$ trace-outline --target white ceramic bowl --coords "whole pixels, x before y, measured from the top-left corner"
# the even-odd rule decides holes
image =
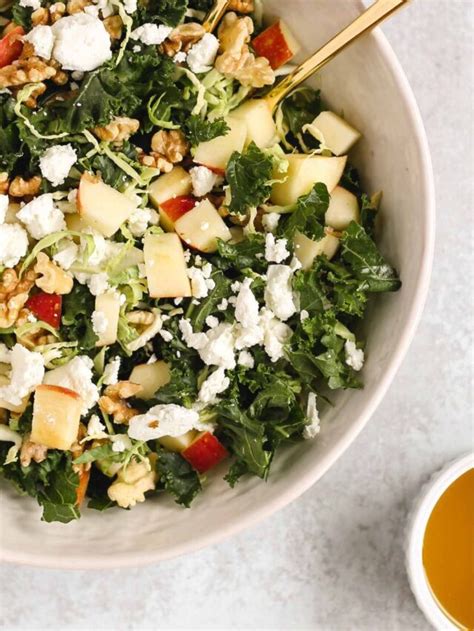
[[[437,472],[423,488],[413,507],[408,523],[406,543],[406,565],[411,587],[420,608],[433,627],[439,631],[455,631],[459,628],[448,618],[436,602],[429,586],[423,564],[423,547],[424,537],[428,521],[438,501],[448,488],[452,484],[465,473],[474,467],[474,452],[461,457],[445,466],[442,470]]]
[[[82,520],[66,525],[41,523],[35,503],[5,488],[2,515],[2,555],[6,561],[62,568],[93,568],[127,566],[150,563],[185,553],[216,542],[254,524],[298,497],[320,478],[345,450],[363,428],[384,395],[406,352],[421,314],[429,282],[434,238],[434,193],[429,151],[417,106],[407,81],[390,47],[381,32],[374,32],[355,44],[328,65],[318,79],[326,101],[365,134],[352,158],[361,171],[365,187],[370,191],[384,190],[380,243],[383,251],[400,272],[403,282],[401,292],[377,298],[365,326],[367,337],[367,362],[363,374],[364,390],[342,392],[335,399],[336,406],[324,415],[322,432],[316,442],[306,441],[279,454],[274,463],[269,481],[264,483],[254,478],[244,480],[232,491],[217,472],[190,510],[184,510],[164,498],[146,502],[130,511],[114,509],[103,514],[85,510]],[[362,2],[346,0],[267,0],[268,17],[283,16],[305,47],[299,58],[307,56],[363,10]]]

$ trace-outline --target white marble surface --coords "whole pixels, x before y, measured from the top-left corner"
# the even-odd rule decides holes
[[[403,564],[402,543],[406,514],[421,485],[434,470],[467,449],[472,438],[470,384],[469,308],[473,307],[468,254],[473,201],[471,184],[472,148],[470,107],[472,95],[472,6],[470,0],[418,0],[384,28],[404,66],[419,101],[431,145],[436,177],[438,205],[438,236],[433,280],[425,314],[410,352],[391,389],[366,430],[320,482],[296,502],[257,527],[213,548],[144,569],[91,573],[70,573],[9,566],[2,568],[1,617],[3,629],[113,629],[117,631],[155,629],[252,629],[379,630],[415,631],[429,628],[416,606],[408,587]]]

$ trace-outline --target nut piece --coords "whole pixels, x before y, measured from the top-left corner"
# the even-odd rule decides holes
[[[40,176],[34,176],[26,180],[19,176],[16,176],[11,183],[8,190],[10,196],[19,198],[27,196],[35,196],[39,192],[41,185],[42,180]]]
[[[141,502],[145,501],[145,492],[155,488],[158,477],[156,473],[151,453],[149,458],[139,463],[134,459],[125,467],[120,470],[117,475],[117,479],[112,483],[107,492],[110,499],[118,504],[121,508],[129,508],[135,506],[137,502]]]
[[[86,6],[88,6],[92,3],[88,0],[70,0],[68,1],[66,6],[68,14],[71,15],[82,12]]]
[[[254,29],[254,25],[250,17],[239,18],[233,11],[225,15],[218,29],[218,37],[220,44],[220,48],[221,52],[226,52],[234,54],[240,54],[245,46],[249,41]]]
[[[99,399],[99,406],[102,411],[113,416],[116,423],[126,423],[134,416],[138,414],[138,411],[130,406],[125,400],[134,396],[142,390],[142,386],[128,381],[119,381],[117,384],[111,385],[106,388],[103,395]]]
[[[0,172],[0,194],[5,194],[8,192],[10,184],[7,172]]]
[[[159,154],[155,152],[150,152],[150,154],[145,154],[143,151],[139,156],[139,162],[145,166],[158,169],[162,173],[166,173],[170,172],[173,168],[173,163],[169,162]]]
[[[8,65],[0,69],[0,88],[6,88],[21,85],[28,83],[37,83],[51,78],[56,74],[57,70],[46,62],[35,56],[24,59],[19,59]]]
[[[48,9],[41,7],[31,13],[31,22],[33,27],[39,25],[47,25],[50,19],[50,15]]]
[[[239,13],[252,13],[254,10],[254,0],[230,0],[228,7],[229,11],[236,11]]]
[[[127,140],[138,131],[140,125],[139,120],[125,117],[115,117],[111,122],[104,126],[92,128],[92,131],[100,140],[120,144]]]
[[[34,270],[40,277],[36,279],[36,285],[48,294],[59,294],[61,295],[70,293],[73,287],[73,279],[68,273],[63,270],[47,256],[44,252],[40,252],[37,257],[37,261]]]
[[[172,56],[177,52],[182,51],[186,52],[197,42],[203,37],[206,32],[203,26],[199,23],[189,22],[178,26],[171,32],[166,43],[165,49],[169,49],[164,51],[170,56]],[[173,55],[169,54],[168,50],[173,51]]]
[[[20,454],[20,462],[23,467],[29,466],[32,460],[37,463],[40,463],[46,459],[47,455],[48,448],[44,445],[32,442],[30,439],[29,434],[24,437],[21,447]]]
[[[23,308],[28,299],[29,292],[34,284],[36,277],[34,270],[28,270],[20,281],[16,270],[8,268],[4,271],[0,281],[0,328],[7,328],[11,327],[15,324],[19,324],[19,318],[26,319],[29,312]]]
[[[151,147],[153,152],[159,154],[169,162],[175,164],[182,161],[189,150],[189,146],[182,132],[178,130],[174,130],[170,131],[160,130],[153,135],[151,141]]]
[[[62,2],[56,2],[49,7],[50,20],[53,24],[64,16],[66,12],[66,5]]]
[[[103,24],[109,35],[112,40],[116,40],[120,39],[122,35],[123,25],[123,21],[119,15],[113,15],[108,17],[103,20]]]

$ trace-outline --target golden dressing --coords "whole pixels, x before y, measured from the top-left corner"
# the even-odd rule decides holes
[[[423,564],[430,588],[440,607],[453,623],[463,629],[474,630],[474,469],[470,469],[450,485],[438,501],[428,521],[423,544]]]

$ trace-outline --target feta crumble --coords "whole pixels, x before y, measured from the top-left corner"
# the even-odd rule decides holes
[[[164,436],[179,436],[193,429],[197,429],[204,431],[208,428],[207,424],[200,422],[198,411],[174,404],[160,404],[149,409],[147,413],[132,417],[129,422],[128,433],[129,437],[137,440],[144,441],[155,440]]]
[[[28,249],[28,237],[26,232],[19,224],[0,224],[0,265],[3,265],[8,268],[14,267],[26,253]]]
[[[317,409],[316,400],[316,394],[312,392],[308,395],[306,415],[308,422],[306,426],[303,431],[303,437],[306,439],[311,439],[315,438],[320,431],[320,421],[319,414]]]
[[[231,369],[235,368],[236,363],[234,355],[234,344],[233,327],[228,323],[221,323],[216,327],[211,329],[206,333],[194,333],[190,321],[185,319],[180,319],[179,326],[185,343],[188,347],[197,350],[203,362],[207,365],[215,365],[222,368]]]
[[[250,352],[244,350],[239,353],[238,358],[238,364],[246,368],[250,369],[254,367],[255,363],[255,361],[253,357]]]
[[[179,51],[174,55],[173,60],[176,63],[183,63],[186,61],[187,55],[185,52],[181,51]]]
[[[202,197],[211,192],[215,185],[218,176],[205,166],[197,166],[190,169],[189,174],[190,174],[192,183],[194,196],[198,197]]]
[[[141,26],[133,30],[130,35],[131,39],[140,41],[146,45],[158,45],[164,42],[164,41],[174,29],[163,25],[158,25],[151,23],[146,23]]]
[[[1,194],[0,197],[0,224],[3,224],[5,220],[7,212],[9,203],[9,199],[8,195]]]
[[[47,60],[51,59],[52,52],[55,40],[53,31],[50,26],[42,25],[37,25],[23,39],[33,45],[35,55]]]
[[[1,349],[0,353],[2,361],[11,364],[11,369],[10,382],[6,385],[0,387],[0,397],[12,405],[16,406],[21,404],[23,398],[32,392],[37,385],[41,384],[44,374],[44,365],[43,356],[39,353],[30,351],[20,344],[16,343],[10,351],[4,344],[0,345]]]
[[[221,367],[212,372],[202,384],[199,391],[198,398],[199,401],[207,405],[211,405],[217,403],[218,399],[218,395],[227,390],[230,385],[230,381],[228,377],[226,377],[224,368]]]
[[[106,314],[102,311],[98,310],[94,310],[91,317],[92,325],[94,333],[99,337],[105,333],[107,329],[108,325],[108,320]]]
[[[114,435],[110,435],[109,438],[112,444],[112,451],[117,453],[121,453],[130,450],[132,447],[132,443],[130,439],[127,435],[123,434],[116,434]]]
[[[187,63],[192,72],[197,74],[207,72],[211,70],[215,60],[220,44],[218,39],[212,34],[206,33],[202,38],[202,39],[192,46],[187,55]]]
[[[274,232],[276,229],[280,219],[281,215],[278,213],[273,212],[271,213],[267,213],[263,214],[262,219],[262,225],[266,232]]]
[[[204,266],[203,268],[191,267],[187,270],[188,277],[190,277],[192,294],[194,298],[203,298],[207,297],[209,293],[215,286],[215,281],[210,278],[210,270],[212,273],[212,267],[208,263],[209,267]]]
[[[68,271],[77,259],[79,252],[79,247],[73,242],[67,241],[67,245],[61,248],[57,253],[53,255],[53,261],[57,263],[64,270]]]
[[[106,385],[115,385],[118,381],[118,377],[121,361],[121,357],[117,356],[107,363],[104,369],[102,381]]]
[[[285,265],[269,265],[267,273],[267,282],[264,294],[266,306],[273,311],[276,317],[283,321],[287,320],[297,311],[292,290],[292,271],[290,267]]]
[[[34,239],[39,240],[51,233],[67,229],[63,213],[54,203],[52,194],[48,193],[39,196],[35,198],[30,202],[23,206],[17,214],[17,218],[25,225],[29,233]]]
[[[136,12],[138,7],[137,6],[137,0],[123,0],[123,4],[125,12],[130,15]]]
[[[246,277],[240,286],[239,292],[237,296],[235,307],[235,318],[242,326],[246,328],[258,325],[259,319],[259,304],[251,289],[252,280]]]
[[[362,349],[358,349],[353,341],[347,340],[345,343],[345,358],[346,364],[353,368],[356,371],[360,371],[364,364],[364,352]]]
[[[109,289],[108,276],[104,271],[100,273],[92,274],[88,279],[87,277],[86,284],[88,285],[90,293],[95,296],[100,295],[104,293]]]
[[[40,159],[39,164],[42,175],[56,187],[64,183],[72,167],[77,162],[77,154],[70,143],[65,145],[53,145],[46,150]]]
[[[206,325],[210,328],[214,328],[218,326],[219,325],[219,321],[217,317],[211,315],[207,317],[205,321]]]
[[[110,37],[102,22],[98,17],[83,12],[61,18],[53,24],[52,28],[55,38],[53,56],[61,65],[64,70],[70,70],[87,72],[94,70],[99,67],[105,62],[111,59],[112,55]]]
[[[26,8],[30,8],[34,11],[40,8],[41,6],[41,1],[39,0],[20,0],[19,5],[22,7]]]
[[[173,336],[171,332],[165,330],[161,330],[160,329],[159,334],[165,342],[170,342],[173,338]]]
[[[300,313],[300,321],[302,322],[308,318],[309,317],[309,313],[308,311],[303,309]]]
[[[90,418],[87,427],[87,439],[92,438],[96,439],[105,438],[109,435],[105,432],[106,427],[101,421],[98,415],[94,414]]]
[[[145,207],[147,208],[137,208],[130,216],[128,220],[128,227],[133,236],[139,237],[143,236],[149,224],[156,225],[159,220],[158,214],[153,209]]]
[[[271,232],[267,232],[265,240],[265,259],[270,262],[280,263],[284,261],[289,257],[290,253],[287,248],[287,243],[288,243],[286,239],[277,239],[276,241],[274,236]]]
[[[81,413],[86,414],[97,402],[99,398],[99,391],[93,380],[93,375],[92,370],[93,366],[93,362],[89,357],[82,355],[77,355],[66,364],[47,372],[44,377],[43,383],[67,388],[78,393],[82,400],[82,408]]]
[[[284,323],[277,319],[271,310],[263,308],[261,312],[261,326],[264,336],[264,348],[271,361],[275,362],[284,355],[284,346],[288,341],[292,334],[292,329]]]

